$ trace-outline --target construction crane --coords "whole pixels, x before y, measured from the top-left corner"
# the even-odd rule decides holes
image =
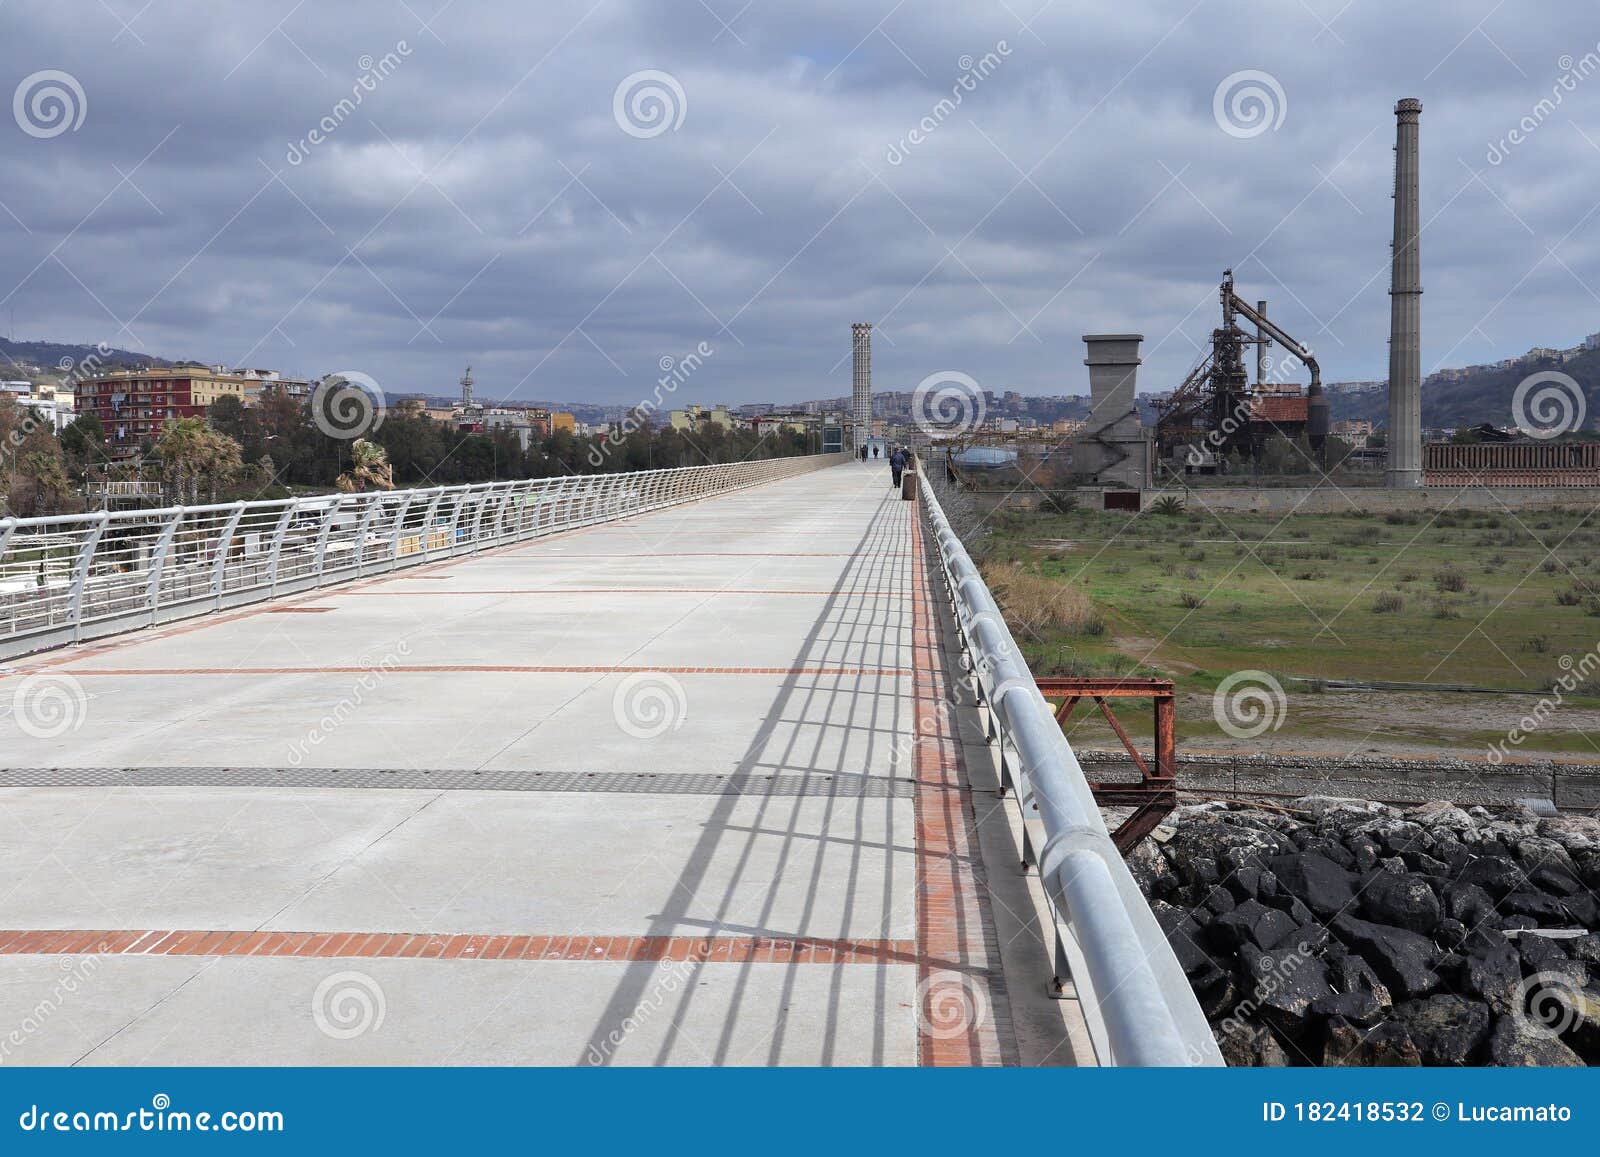
[[[1157,404],[1157,441],[1161,458],[1187,452],[1189,464],[1226,462],[1231,454],[1254,460],[1271,434],[1280,433],[1294,441],[1304,432],[1317,459],[1321,463],[1329,425],[1329,408],[1323,391],[1319,366],[1311,350],[1267,317],[1264,300],[1254,307],[1237,295],[1232,269],[1225,271],[1219,292],[1223,324],[1212,332],[1211,348],[1170,396]],[[1265,350],[1275,341],[1303,364],[1311,376],[1308,388],[1266,381]],[[1244,349],[1251,344],[1257,346],[1257,380],[1252,386],[1245,367]],[[1240,317],[1256,327],[1253,335],[1240,326]]]

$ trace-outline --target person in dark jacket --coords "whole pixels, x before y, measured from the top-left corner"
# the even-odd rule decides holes
[[[892,487],[899,489],[901,485],[902,474],[908,462],[908,456],[903,448],[896,448],[890,458]]]

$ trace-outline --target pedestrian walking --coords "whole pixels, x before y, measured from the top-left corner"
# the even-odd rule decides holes
[[[908,456],[903,448],[896,448],[890,458],[892,487],[898,490],[901,485],[902,476],[908,461]]]

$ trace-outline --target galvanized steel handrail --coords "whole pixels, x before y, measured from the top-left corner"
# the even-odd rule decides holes
[[[649,471],[122,511],[0,520],[0,659],[478,551],[485,548],[655,510],[834,465],[847,455],[833,454]]]
[[[999,743],[1004,783],[1014,787],[1026,830],[1035,822],[1044,835],[1036,848],[1033,834],[1024,834],[1056,921],[1058,957],[1068,963],[1100,1061],[1105,1064],[1160,1066],[1221,1065],[1221,1053],[1179,962],[1109,834],[1078,761],[1024,661],[992,595],[942,509],[932,486],[923,488],[924,507],[939,553],[960,635],[979,699],[988,709],[992,738]]]

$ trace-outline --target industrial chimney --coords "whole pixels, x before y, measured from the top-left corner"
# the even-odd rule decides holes
[[[870,323],[853,323],[852,328],[853,362],[853,429],[854,445],[857,449],[866,444],[871,432],[871,333],[872,327]]]
[[[1421,371],[1420,334],[1419,176],[1419,122],[1422,106],[1420,100],[1405,98],[1396,104],[1397,136],[1395,149],[1394,232],[1392,251],[1391,307],[1386,486],[1398,489],[1422,486],[1420,403]]]

